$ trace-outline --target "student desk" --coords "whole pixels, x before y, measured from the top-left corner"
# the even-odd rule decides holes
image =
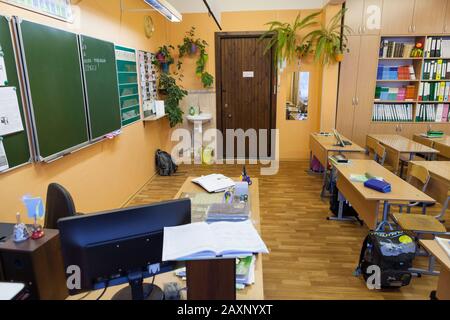
[[[349,141],[353,144],[344,147],[338,146],[336,139],[334,135],[328,136],[321,135],[313,132],[310,136],[310,164],[314,155],[324,168],[323,181],[323,186],[321,196],[323,196],[325,191],[325,187],[327,175],[328,162],[329,156],[333,153],[362,153],[366,151],[365,149],[354,143],[348,139],[342,136],[343,140]]]
[[[264,300],[263,278],[262,261],[262,256],[258,255],[256,260],[255,277],[255,284],[247,287],[243,290],[237,291],[236,296],[237,300]],[[260,215],[259,192],[259,183],[257,178],[252,179],[253,184],[249,187],[251,206],[251,218],[258,232],[261,233],[260,226]],[[168,273],[157,275],[155,278],[155,284],[164,290],[164,284],[172,282],[175,282],[179,284],[180,288],[184,288],[187,286],[185,281],[175,275],[173,271]],[[201,187],[191,182],[196,177],[188,177],[175,197],[175,199],[179,199],[182,193],[205,192]],[[109,288],[101,300],[111,300],[114,295],[121,289],[127,286],[129,284],[126,284]],[[85,299],[88,300],[95,300],[103,290],[96,290],[88,295]],[[85,295],[80,293],[79,295],[69,297],[68,300],[76,300]],[[145,283],[151,283],[152,279],[145,279]],[[240,180],[237,178],[233,178],[236,182]]]
[[[435,200],[414,187],[373,160],[351,160],[350,164],[341,164],[335,165],[337,172],[337,187],[344,198],[351,203],[368,227],[372,230],[376,229],[380,222],[387,222],[389,206],[389,203],[396,202],[419,202],[434,203]],[[392,191],[389,193],[383,193],[364,187],[364,184],[360,182],[354,182],[349,179],[352,174],[363,175],[368,172],[372,175],[383,178],[392,185]],[[383,206],[383,215],[380,219],[380,207]]]
[[[439,153],[439,151],[416,142],[399,135],[382,135],[384,134],[377,135],[371,134],[370,137],[376,140],[381,144],[385,146],[387,150],[387,159],[391,164],[394,168],[394,172],[398,173],[399,168],[400,156],[403,154],[408,154],[410,160],[413,160],[416,154],[425,154],[434,156]]]
[[[420,240],[420,244],[432,255],[435,256],[440,263],[441,264],[441,268],[437,287],[436,296],[439,300],[450,300],[450,259],[448,256],[438,243],[434,240]]]
[[[428,138],[422,135],[418,134],[414,135],[418,141],[431,141],[432,143],[432,147],[440,152],[439,157],[441,157],[445,159],[450,159],[450,136],[446,135],[440,138]]]

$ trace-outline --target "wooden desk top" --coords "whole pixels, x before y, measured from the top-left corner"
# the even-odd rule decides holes
[[[335,166],[339,173],[339,178],[347,179],[366,201],[385,201],[394,202],[399,201],[428,202],[433,203],[436,201],[421,191],[417,189],[373,160],[351,160],[351,164],[341,164]],[[383,193],[364,187],[363,183],[350,181],[351,174],[364,175],[365,173],[369,173],[375,176],[383,178],[392,185],[392,191],[389,193]]]
[[[343,147],[339,146],[336,145],[337,141],[334,135],[328,136],[323,136],[316,133],[311,133],[311,138],[315,140],[326,150],[330,152],[365,152],[366,150],[347,138],[343,136],[342,137],[343,140],[348,141],[352,143],[352,145],[347,146]]]
[[[415,136],[417,136],[421,138],[433,141],[435,143],[440,144],[445,146],[450,147],[450,136],[446,135],[442,136],[444,137],[436,138],[429,138],[420,134],[415,134]]]
[[[450,161],[411,161],[411,163],[415,165],[419,165],[425,167],[429,171],[431,175],[434,175],[450,183]]]
[[[263,276],[262,263],[262,258],[260,254],[256,259],[255,278],[255,284],[247,287],[243,290],[237,291],[237,300],[264,300]],[[259,191],[259,181],[256,177],[252,179],[253,184],[250,187],[251,217],[256,229],[260,232],[260,214]],[[186,287],[186,281],[182,281],[179,277],[175,276],[174,272],[168,272],[168,273],[157,275],[155,278],[155,284],[164,290],[164,285],[171,282],[175,282],[179,284],[181,289]],[[197,177],[188,177],[175,197],[175,199],[179,199],[182,193],[193,192],[206,192],[201,187],[191,182],[191,181]],[[114,295],[121,289],[129,285],[127,284],[122,285],[109,288],[104,295],[101,300],[111,300]],[[103,290],[96,290],[89,294],[84,300],[95,300]],[[78,295],[68,297],[68,300],[77,300],[85,294],[80,294]],[[144,283],[151,283],[151,279],[145,279]],[[240,180],[237,178],[233,178],[236,181]]]
[[[382,135],[384,134],[377,135],[373,134],[369,136],[378,141],[382,144],[400,153],[419,153],[434,154],[438,154],[439,151],[428,147],[419,143],[413,141],[402,136],[396,135]]]
[[[420,240],[421,245],[432,255],[435,256],[442,266],[450,270],[450,259],[449,257],[439,244],[434,240]]]

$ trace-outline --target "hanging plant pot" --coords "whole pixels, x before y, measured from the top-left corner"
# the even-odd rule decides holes
[[[167,74],[168,72],[169,74],[169,70],[170,64],[167,62],[163,62],[160,64],[161,70],[162,72]]]
[[[198,46],[194,43],[192,43],[190,49],[190,53],[191,55],[195,55],[196,54],[198,50]]]
[[[341,52],[337,53],[335,53],[335,58],[336,62],[340,63],[341,62],[344,60],[344,54]]]

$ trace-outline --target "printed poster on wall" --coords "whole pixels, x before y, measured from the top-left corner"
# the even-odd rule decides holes
[[[0,137],[14,133],[23,131],[24,129],[21,117],[19,104],[16,89],[15,87],[0,87]]]
[[[154,65],[152,62],[156,56],[152,53],[143,51],[139,51],[139,72],[140,78],[141,94],[144,116],[146,118],[152,116],[156,114],[156,109],[155,102],[157,99],[156,74],[156,70]]]
[[[50,16],[55,18],[69,22],[73,22],[73,13],[71,4],[70,0],[0,0],[0,1],[16,6],[30,10],[42,14]]]
[[[8,83],[6,68],[4,57],[4,54],[0,43],[0,86],[6,86]]]

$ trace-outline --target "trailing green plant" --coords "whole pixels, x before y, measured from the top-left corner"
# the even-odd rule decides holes
[[[201,78],[202,83],[205,88],[211,87],[214,81],[213,76],[205,71],[207,63],[209,58],[206,48],[208,47],[208,43],[206,41],[199,38],[195,38],[195,27],[193,26],[186,34],[181,45],[178,46],[179,54],[180,59],[188,55],[196,55],[199,51],[199,56],[196,62],[196,75]],[[179,70],[181,67],[181,62],[178,65]]]
[[[272,21],[265,24],[271,27],[260,37],[260,41],[269,38],[270,39],[265,49],[265,53],[266,53],[273,49],[275,62],[276,63],[285,59],[290,62],[294,59],[298,48],[301,42],[299,38],[299,32],[303,29],[317,25],[316,17],[322,13],[320,12],[316,12],[302,19],[300,13],[298,15],[293,23],[285,23],[278,21]]]
[[[320,29],[311,32],[305,36],[301,45],[307,45],[308,43],[315,48],[310,50],[314,51],[315,61],[320,62],[325,65],[329,64],[336,61],[336,56],[342,54],[347,49],[348,39],[347,35],[351,32],[351,28],[348,26],[342,23],[345,13],[347,9],[341,9],[326,25],[322,22]]]
[[[181,87],[177,85],[177,82],[175,78],[169,74],[161,73],[159,81],[159,86],[160,90],[164,92],[166,96],[165,103],[165,108],[169,118],[170,126],[174,127],[178,124],[183,122],[183,112],[179,105],[181,100],[186,96],[187,96],[188,92]]]

